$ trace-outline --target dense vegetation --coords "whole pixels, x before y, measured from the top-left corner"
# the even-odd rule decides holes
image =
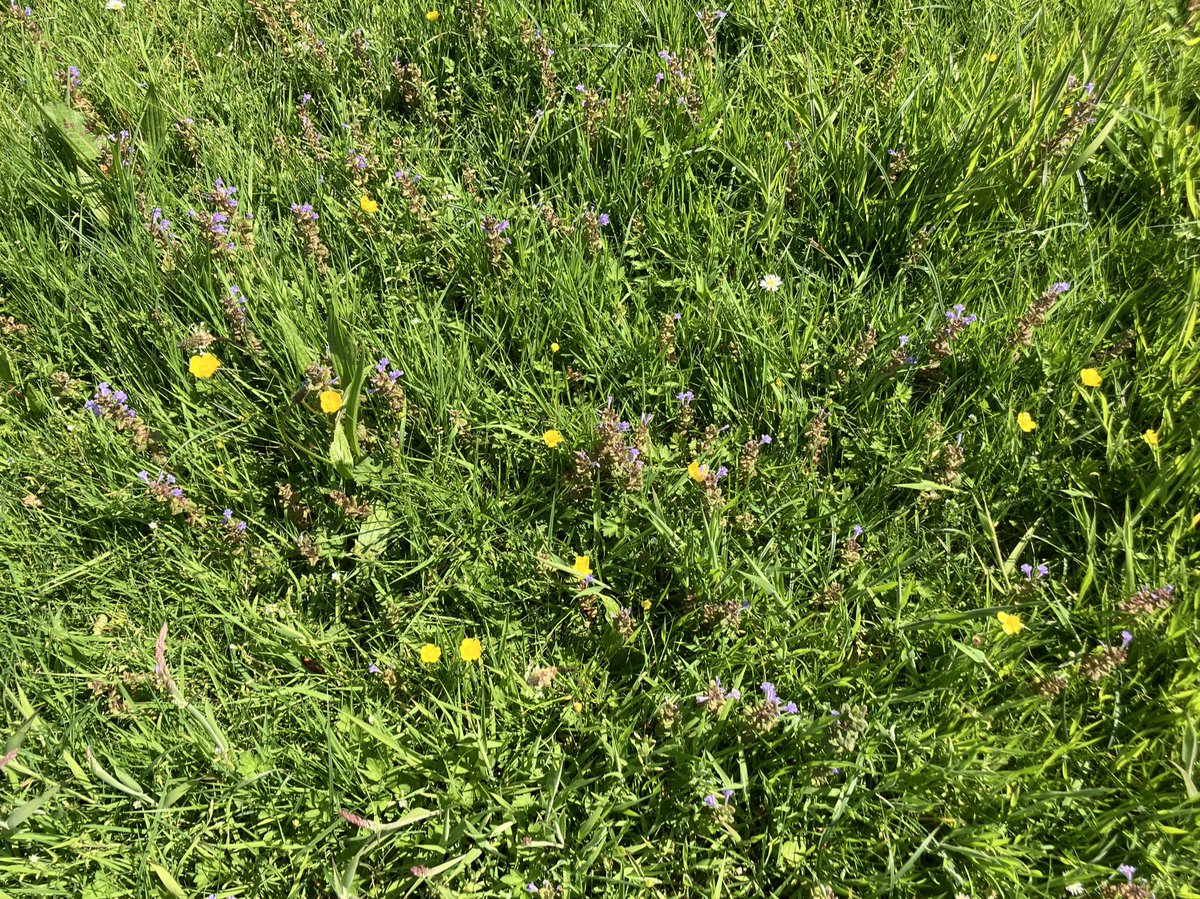
[[[761,2],[733,5],[460,2],[448,7],[299,0],[45,2],[0,12],[0,762],[0,895],[17,897],[770,896],[1200,896],[1200,674],[1195,592],[1200,554],[1200,265],[1200,13],[1181,2]]]

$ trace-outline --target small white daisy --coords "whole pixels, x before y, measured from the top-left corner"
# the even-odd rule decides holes
[[[121,0],[106,0],[105,9],[111,11],[121,11],[125,9],[125,3]]]
[[[1066,887],[1066,891],[1072,896],[1081,896],[1084,894],[1085,890],[1081,883],[1076,882],[1071,884]]]
[[[771,292],[775,292],[779,290],[782,284],[782,280],[777,274],[767,274],[760,280],[759,285],[762,289]]]

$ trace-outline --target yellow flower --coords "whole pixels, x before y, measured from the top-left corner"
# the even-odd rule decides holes
[[[1147,429],[1142,436],[1143,440],[1151,447],[1155,447],[1159,445],[1159,436],[1157,431],[1153,429]]]
[[[704,482],[707,472],[707,467],[703,465],[694,459],[688,466],[687,470],[690,477],[697,482]]]
[[[571,570],[581,579],[586,579],[593,574],[590,563],[590,557],[585,556],[576,556],[574,563]]]
[[[480,660],[482,653],[482,646],[479,640],[470,637],[462,639],[459,649],[460,656],[464,662],[474,662]]]
[[[560,432],[554,429],[544,431],[543,438],[545,444],[551,448],[555,448],[562,443],[564,439]]]
[[[438,10],[430,10],[425,14],[425,18],[430,22],[436,22],[440,18],[440,14]]]
[[[364,213],[371,214],[375,214],[379,208],[379,203],[366,195],[363,195],[360,199],[360,207]]]
[[[1102,376],[1095,368],[1083,368],[1080,373],[1081,380],[1084,385],[1092,388],[1101,386],[1102,381]]]
[[[189,372],[197,378],[204,379],[211,378],[221,366],[221,362],[215,355],[206,352],[191,356],[189,363]]]
[[[1017,416],[1017,423],[1023,432],[1027,433],[1031,432],[1037,428],[1037,424],[1028,412],[1022,411]]]
[[[649,611],[652,606],[652,601],[648,599],[644,599],[641,604],[644,611]]]
[[[997,62],[999,58],[998,54],[994,53],[987,53],[984,57],[987,62],[992,63]]]
[[[552,353],[556,353],[560,350],[560,345],[556,342],[551,342],[550,347]]]
[[[1063,116],[1069,116],[1073,114],[1074,109],[1072,105],[1067,105],[1069,106],[1064,107],[1062,113]]]
[[[1025,626],[1019,615],[1015,615],[1004,612],[998,612],[996,616],[1002,626],[1003,632],[1007,635],[1011,636],[1016,634],[1023,630]]]
[[[572,706],[573,710],[577,713],[582,713],[584,707],[582,703],[578,701],[574,701]]]
[[[332,390],[326,390],[321,392],[319,396],[320,406],[323,412],[330,414],[335,413],[341,409],[343,405],[343,400],[342,396],[338,391]]]
[[[442,650],[437,645],[430,643],[425,643],[420,650],[420,658],[423,663],[428,664],[434,664],[441,660]]]

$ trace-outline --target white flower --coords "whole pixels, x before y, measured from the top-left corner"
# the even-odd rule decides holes
[[[1085,890],[1082,884],[1078,882],[1076,882],[1066,886],[1066,892],[1073,896],[1080,896],[1084,894]]]
[[[782,280],[777,274],[767,274],[760,280],[759,285],[762,289],[770,292],[774,292],[778,291],[782,284]]]
[[[125,9],[125,3],[121,0],[106,0],[105,9],[111,11],[121,11]]]

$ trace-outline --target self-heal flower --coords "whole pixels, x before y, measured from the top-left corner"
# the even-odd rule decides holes
[[[676,395],[676,399],[682,404],[687,405],[691,403],[694,399],[694,393],[689,390],[685,390]]]
[[[764,290],[770,292],[777,292],[780,288],[782,284],[782,280],[780,276],[772,273],[764,276],[759,282],[759,286]]]
[[[479,640],[469,637],[463,639],[460,644],[459,653],[463,661],[469,663],[477,661],[482,657],[482,646]]]
[[[1081,382],[1087,387],[1092,388],[1099,387],[1103,379],[1101,374],[1094,368],[1083,368],[1080,373]]]
[[[1118,866],[1117,871],[1126,877],[1127,881],[1131,883],[1137,872],[1137,868],[1131,865],[1125,864]]]
[[[542,436],[545,443],[549,448],[554,448],[561,444],[564,439],[561,433],[556,430],[552,429],[544,432]]]
[[[189,372],[195,377],[201,379],[211,378],[221,366],[220,360],[213,354],[205,352],[198,354],[192,356],[189,361]]]
[[[996,616],[1001,624],[1004,634],[1012,637],[1026,628],[1019,615],[1012,614],[1001,611]]]
[[[1120,635],[1122,640],[1121,647],[1122,649],[1126,649],[1133,640],[1133,635],[1127,630],[1122,630]]]

